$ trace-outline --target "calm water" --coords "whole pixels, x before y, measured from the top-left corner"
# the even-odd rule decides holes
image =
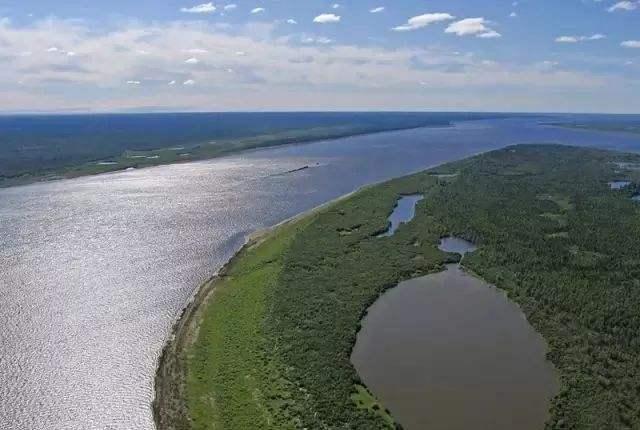
[[[389,227],[387,231],[379,235],[381,237],[385,237],[392,236],[401,224],[409,222],[415,215],[415,210],[416,204],[424,198],[422,194],[416,194],[412,195],[405,195],[400,197],[397,202],[396,205],[388,219],[389,223]]]
[[[449,236],[450,237],[445,237],[440,240],[439,249],[445,252],[453,253],[457,253],[463,255],[463,256],[467,253],[473,252],[476,250],[476,246],[472,243],[466,240],[457,237]]]
[[[611,189],[615,190],[619,190],[624,188],[631,184],[631,182],[629,181],[624,181],[618,180],[616,181],[612,181],[608,183]]]
[[[241,246],[247,233],[270,225],[366,184],[514,143],[550,141],[639,151],[640,137],[631,135],[596,133],[539,126],[534,119],[467,122],[451,129],[421,129],[278,148],[205,162],[169,166],[0,190],[0,326],[0,429],[104,429],[133,430],[153,428],[150,404],[153,397],[153,379],[158,355],[176,317],[199,284],[214,273]],[[287,175],[276,175],[306,165],[314,167]]]
[[[548,402],[558,388],[555,370],[545,360],[546,346],[543,340],[529,325],[518,307],[507,299],[503,293],[479,280],[466,274],[456,265],[451,265],[443,272],[403,282],[383,295],[370,309],[365,318],[351,359],[364,382],[407,430],[462,430],[475,429],[508,430],[541,430],[548,416]]]

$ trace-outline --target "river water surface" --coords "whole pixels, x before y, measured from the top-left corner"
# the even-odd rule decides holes
[[[160,167],[0,190],[0,353],[0,429],[152,430],[153,379],[158,356],[177,316],[200,283],[210,276],[242,245],[248,233],[270,225],[365,185],[510,144],[547,141],[639,151],[640,139],[632,135],[580,131],[540,126],[536,119],[521,119],[466,122],[452,128],[410,130],[263,150],[209,161]],[[290,174],[280,174],[306,165],[314,167]]]

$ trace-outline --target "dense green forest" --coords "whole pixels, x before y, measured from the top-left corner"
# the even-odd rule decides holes
[[[549,356],[561,376],[561,389],[550,405],[549,429],[639,429],[640,423],[640,248],[635,244],[640,234],[640,204],[632,200],[640,183],[640,156],[554,145],[522,145],[499,150],[371,187],[273,230],[248,244],[203,291],[190,323],[166,349],[157,380],[156,418],[160,428],[229,429],[382,429],[395,427],[392,416],[363,386],[349,360],[362,316],[380,294],[400,281],[443,269],[445,263],[460,258],[437,250],[438,239],[451,233],[476,242],[478,250],[465,258],[463,266],[507,292],[549,344]],[[401,194],[424,193],[413,220],[389,237],[376,237],[387,228],[387,217]],[[623,179],[633,182],[629,187],[613,191],[608,182]]]
[[[589,122],[585,123],[579,122],[573,122],[553,123],[550,125],[581,130],[591,130],[609,132],[636,133],[636,134],[640,133],[640,125],[637,121],[635,122]]]

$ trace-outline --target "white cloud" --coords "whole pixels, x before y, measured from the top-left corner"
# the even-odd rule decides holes
[[[634,10],[638,8],[638,2],[635,2],[626,0],[624,1],[620,1],[616,3],[608,9],[609,12],[622,11],[629,11]]]
[[[590,36],[561,36],[556,38],[554,42],[561,43],[576,43],[586,41],[591,41],[600,40],[606,38],[606,36],[602,34],[598,33]]]
[[[572,36],[561,36],[555,39],[555,41],[559,43],[576,43],[579,41],[578,37]]]
[[[229,4],[227,5],[226,5],[222,8],[226,11],[230,11],[233,10],[237,8],[237,5],[235,4]]]
[[[495,30],[490,30],[488,31],[477,35],[477,37],[481,38],[490,39],[495,38],[499,38],[503,36]]]
[[[429,45],[393,47],[345,45],[326,38],[314,36],[304,44],[297,35],[281,36],[275,23],[238,24],[230,28],[194,20],[167,22],[121,22],[106,30],[98,30],[85,23],[51,18],[25,25],[6,24],[2,29],[0,80],[0,111],[73,109],[108,111],[156,106],[174,110],[212,110],[366,108],[414,109],[420,107],[471,109],[527,108],[516,103],[523,100],[540,100],[540,108],[560,100],[560,107],[575,90],[576,98],[590,93],[596,102],[611,96],[613,90],[625,95],[637,88],[631,77],[608,75],[609,71],[595,72],[582,68],[536,66],[522,61],[488,66],[480,58],[465,54],[455,55],[452,50]],[[185,54],[185,49],[205,48],[209,51],[206,55],[207,67],[188,66],[183,62],[192,56],[204,61],[204,54]],[[486,105],[487,88],[495,88],[496,79],[504,86],[499,98]],[[64,55],[43,53],[49,47],[67,48],[79,54],[71,61]],[[416,82],[426,82],[432,90],[428,98],[415,92]],[[170,82],[182,89],[187,80],[193,81],[197,91],[176,91]],[[581,104],[573,96],[577,107],[589,108],[589,103]],[[622,99],[619,109],[632,109]],[[235,56],[240,51],[250,53],[250,57]],[[125,83],[130,80],[140,82],[140,87]],[[34,52],[32,56],[17,56],[21,52]],[[563,99],[553,98],[562,92]]]
[[[305,36],[300,39],[300,43],[307,44],[316,44],[325,45],[330,44],[334,42],[332,39],[325,37],[321,36],[319,37],[309,36]]]
[[[72,51],[69,51],[65,54],[69,57],[73,57],[77,55],[76,53]]]
[[[385,9],[385,7],[379,6],[381,7],[376,7],[372,9],[370,9],[370,13],[379,13],[384,11]]]
[[[126,84],[131,85],[140,85],[141,83],[140,81],[136,80],[130,80],[126,81]]]
[[[410,18],[407,23],[393,28],[392,30],[397,31],[411,31],[419,29],[427,26],[434,23],[452,20],[456,18],[448,13],[429,13]]]
[[[60,49],[54,46],[50,47],[46,50],[46,51],[51,53],[56,52],[60,51],[58,50]]]
[[[183,82],[183,85],[187,86],[191,86],[195,85],[196,82],[192,79],[188,79]]]
[[[192,48],[184,50],[185,53],[196,54],[204,54],[208,53],[208,50],[199,48]]]
[[[333,9],[337,9],[341,7],[341,5],[337,3],[334,3],[332,6]]]
[[[172,86],[176,84],[176,81],[174,80],[170,80],[172,81],[168,82],[168,85]]]
[[[313,22],[322,24],[329,23],[335,23],[340,22],[341,18],[340,16],[333,14],[329,13],[325,13],[319,15],[314,18]]]
[[[185,61],[186,64],[198,64],[200,62],[197,58],[193,57],[186,60]]]
[[[256,14],[265,12],[265,8],[259,7],[253,9],[249,12],[252,14]]]
[[[186,13],[202,14],[207,13],[212,13],[216,11],[216,7],[210,2],[209,3],[205,3],[193,6],[193,7],[186,8],[184,7],[180,9],[181,12]]]
[[[519,15],[515,12],[511,12],[511,14],[509,16],[513,18],[517,17]]]
[[[488,27],[489,22],[485,18],[480,17],[476,18],[468,18],[452,23],[446,28],[445,33],[452,33],[461,36],[475,35],[476,37],[483,38],[496,38],[501,37],[501,34]]]
[[[294,19],[290,19],[292,18],[286,20],[288,21],[285,21],[289,24],[290,24],[294,25],[299,23]]]
[[[621,46],[629,48],[640,48],[640,40],[629,40],[621,43]]]
[[[246,52],[242,51],[236,51],[235,54],[237,56],[246,56]]]

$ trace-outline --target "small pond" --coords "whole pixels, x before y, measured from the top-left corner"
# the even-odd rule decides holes
[[[631,184],[631,182],[630,181],[622,180],[615,180],[617,181],[612,181],[608,183],[608,184],[612,190],[619,190],[624,188]]]
[[[471,242],[457,237],[449,236],[441,238],[440,243],[438,248],[445,252],[453,253],[457,253],[463,255],[473,252],[478,248]]]
[[[385,232],[380,234],[378,237],[387,237],[392,236],[401,224],[411,221],[414,217],[416,204],[425,197],[421,194],[413,194],[409,195],[404,195],[399,198],[393,211],[388,219],[389,223],[389,227]]]

